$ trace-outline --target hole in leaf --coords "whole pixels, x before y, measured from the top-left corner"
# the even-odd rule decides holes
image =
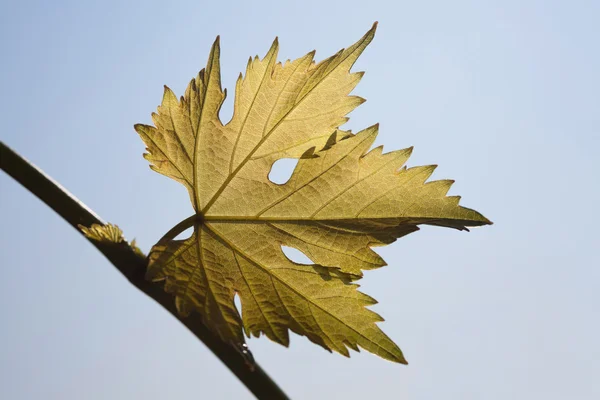
[[[284,158],[278,160],[274,162],[269,173],[268,177],[271,182],[278,184],[285,184],[290,178],[299,161],[298,159]]]
[[[242,307],[241,300],[237,292],[236,292],[234,296],[234,304],[240,316],[242,315]]]
[[[307,265],[313,265],[314,263],[306,254],[299,250],[295,248],[284,246],[282,245],[281,247],[284,254],[289,260],[298,264]]]
[[[229,98],[229,94],[228,92],[226,98],[221,107],[219,111],[219,117],[221,121],[229,121],[232,119],[233,113],[233,101]]]
[[[194,229],[195,228],[191,227],[185,230],[175,237],[175,240],[184,240],[189,238],[192,236]]]

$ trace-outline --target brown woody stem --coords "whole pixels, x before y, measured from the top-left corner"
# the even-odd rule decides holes
[[[247,357],[233,347],[217,338],[203,323],[197,313],[183,319],[178,316],[173,296],[167,293],[158,285],[144,279],[147,262],[143,256],[135,253],[129,245],[117,246],[88,239],[132,284],[167,310],[205,344],[258,399],[289,399],[286,395],[258,364],[249,365]],[[89,227],[93,224],[105,224],[102,220],[80,201],[32,164],[0,141],[0,167],[4,171],[55,211],[80,233],[79,224]],[[192,217],[191,225],[196,217],[194,216],[183,221],[169,232],[177,234],[175,229],[180,230],[184,223],[189,224]]]

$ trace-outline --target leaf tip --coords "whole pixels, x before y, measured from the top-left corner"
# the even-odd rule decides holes
[[[369,30],[363,37],[365,39],[369,42],[372,40],[375,35],[378,25],[378,21],[375,21],[372,26]]]
[[[358,105],[359,106],[365,103],[366,101],[367,103],[367,99],[364,98],[359,96],[352,96],[355,97]]]
[[[392,357],[388,358],[390,361],[405,365],[409,365],[406,359],[403,354],[402,350],[397,346],[394,343],[394,348],[392,353],[391,354]]]
[[[482,219],[482,223],[483,222],[485,223],[483,224],[492,225],[495,223],[484,216],[482,215],[481,214]]]
[[[163,85],[163,101],[168,97],[174,97],[176,101],[177,99],[174,93],[167,85]]]
[[[210,73],[213,67],[213,65],[215,65],[218,72],[219,68],[218,61],[220,57],[220,35],[217,35],[216,39],[211,48],[209,59],[209,61],[206,69],[207,69],[208,73]]]

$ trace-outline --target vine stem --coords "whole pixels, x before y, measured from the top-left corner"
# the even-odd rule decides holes
[[[192,332],[197,338],[203,342],[258,399],[279,400],[289,399],[286,395],[258,364],[250,365],[244,356],[232,346],[222,341],[205,326],[197,313],[184,318],[178,315],[173,296],[167,293],[157,284],[147,281],[144,277],[148,261],[142,256],[135,253],[129,245],[116,246],[88,239],[134,286],[161,305]],[[37,167],[22,157],[0,141],[0,165],[1,169],[50,207],[80,233],[79,224],[88,227],[94,224],[106,224],[95,213]]]

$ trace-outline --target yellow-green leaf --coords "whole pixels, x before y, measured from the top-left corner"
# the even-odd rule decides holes
[[[110,244],[117,244],[124,243],[131,247],[132,250],[141,257],[146,257],[136,244],[136,240],[134,238],[129,244],[124,238],[122,230],[116,225],[109,223],[105,225],[99,224],[93,224],[89,227],[86,227],[80,224],[78,226],[84,235],[89,239],[100,242]]]
[[[83,234],[88,238],[95,241],[109,243],[120,243],[125,241],[122,230],[116,225],[109,223],[105,225],[97,224],[92,224],[89,228],[82,225],[78,225]]]
[[[290,329],[327,349],[348,355],[348,350],[361,347],[388,360],[405,363],[401,350],[377,327],[382,318],[367,308],[376,301],[357,290],[362,271],[386,265],[371,248],[388,244],[426,224],[460,229],[491,223],[478,212],[459,206],[459,196],[445,196],[453,182],[448,180],[426,182],[436,166],[405,168],[411,149],[383,153],[381,147],[370,150],[378,131],[377,124],[356,134],[340,130],[350,112],[365,100],[349,95],[363,75],[349,70],[374,36],[376,24],[357,43],[318,63],[313,62],[314,51],[294,61],[276,63],[278,44],[277,39],[263,58],[250,59],[245,74],[237,80],[233,118],[225,126],[217,115],[226,95],[220,85],[219,40],[213,45],[207,66],[190,83],[180,100],[166,87],[162,103],[153,117],[154,126],[139,125],[135,127],[148,148],[145,157],[154,170],[181,182],[188,190],[196,215],[193,235],[185,240],[163,240],[153,247],[149,257],[148,278],[165,281],[165,289],[174,294],[177,307],[182,316],[196,310],[208,326],[224,340],[236,345],[244,342],[243,331],[249,336],[264,334],[274,341],[288,346]],[[284,184],[275,184],[267,178],[274,162],[282,158],[300,158],[291,178]],[[281,246],[295,247],[313,260],[311,265],[298,264],[286,258]],[[241,316],[233,301],[237,293],[242,305]]]

